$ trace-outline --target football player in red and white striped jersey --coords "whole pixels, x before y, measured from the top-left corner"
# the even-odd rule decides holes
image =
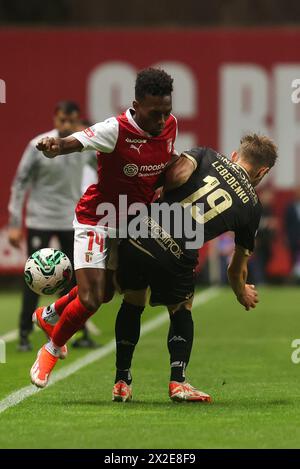
[[[34,319],[51,337],[50,342],[42,347],[30,373],[32,382],[39,387],[46,387],[51,372],[60,355],[60,350],[77,330],[81,328],[88,318],[96,312],[101,304],[110,300],[114,291],[112,279],[117,265],[116,253],[119,224],[127,214],[127,210],[119,209],[119,195],[127,194],[127,205],[138,202],[146,204],[152,201],[154,194],[154,186],[164,167],[175,152],[174,145],[177,133],[177,120],[171,113],[172,102],[173,80],[164,70],[149,68],[140,72],[137,76],[135,87],[135,99],[132,107],[117,117],[113,117],[66,138],[44,138],[37,145],[38,150],[42,151],[46,157],[52,158],[74,152],[93,149],[98,151],[98,183],[89,187],[77,205],[74,223],[75,235],[74,262],[78,287],[73,288],[69,294],[47,307],[38,308],[34,314]],[[126,294],[118,316],[117,327],[132,313],[140,315],[144,308],[146,299],[146,290]],[[108,202],[116,208],[117,220],[104,220],[102,207]],[[117,356],[121,357],[123,344],[117,344]]]

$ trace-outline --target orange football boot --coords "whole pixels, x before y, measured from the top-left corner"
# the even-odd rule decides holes
[[[32,316],[32,322],[45,332],[46,335],[51,339],[54,327],[54,326],[48,323],[43,319],[42,314],[45,307],[41,306],[43,307],[38,307],[34,312]],[[68,353],[67,345],[65,345],[60,348],[60,359],[64,359],[67,357]]]
[[[32,367],[30,371],[31,382],[35,385],[40,388],[44,388],[48,383],[49,377],[51,373],[59,358],[59,356],[53,356],[46,348],[46,344],[38,351],[37,358]]]
[[[200,391],[187,382],[179,383],[181,382],[171,381],[169,384],[169,396],[171,400],[178,402],[205,402],[212,403],[212,397],[205,393]]]
[[[132,398],[132,389],[131,385],[128,385],[125,381],[121,380],[120,380],[114,385],[112,393],[112,399],[113,401],[122,402],[129,402]]]

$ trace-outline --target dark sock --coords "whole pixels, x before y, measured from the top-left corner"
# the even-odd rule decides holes
[[[170,380],[172,381],[185,382],[185,370],[189,362],[192,348],[194,332],[194,326],[191,312],[182,306],[177,312],[169,316],[171,320],[168,337],[168,348],[170,355],[171,375]]]
[[[140,329],[141,315],[144,309],[142,306],[136,306],[124,301],[123,302],[117,316],[115,327],[116,347],[116,377],[115,382],[122,380],[129,384],[131,384],[132,379],[130,370],[133,354],[140,335]]]
[[[115,383],[121,380],[125,382],[129,385],[130,385],[132,381],[132,377],[130,369],[126,370],[118,370],[117,368],[116,373]]]

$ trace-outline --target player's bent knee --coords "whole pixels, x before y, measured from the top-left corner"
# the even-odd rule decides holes
[[[79,292],[79,297],[80,301],[87,310],[93,313],[95,313],[99,308],[103,302],[103,294],[99,293],[98,294],[94,294],[90,292],[83,292],[85,293]]]
[[[187,301],[182,303],[174,305],[170,305],[168,306],[168,310],[170,315],[174,314],[179,311],[183,310],[187,312],[191,313],[192,307],[192,303],[189,301]]]
[[[129,290],[125,292],[124,297],[125,302],[138,307],[145,307],[147,299],[147,290],[145,289],[143,290]]]

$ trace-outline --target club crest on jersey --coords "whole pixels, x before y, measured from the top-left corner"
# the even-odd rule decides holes
[[[124,174],[129,177],[133,177],[138,174],[139,168],[139,167],[135,164],[129,163],[131,164],[126,164],[123,169]]]
[[[87,263],[88,263],[92,262],[93,252],[89,251],[88,250],[85,254],[85,259]]]
[[[167,140],[167,152],[170,153],[172,152],[173,142],[171,138],[170,138],[168,139]]]
[[[90,138],[92,138],[94,135],[95,137],[95,135],[92,129],[89,127],[90,128],[86,128],[84,131],[85,134]]]

